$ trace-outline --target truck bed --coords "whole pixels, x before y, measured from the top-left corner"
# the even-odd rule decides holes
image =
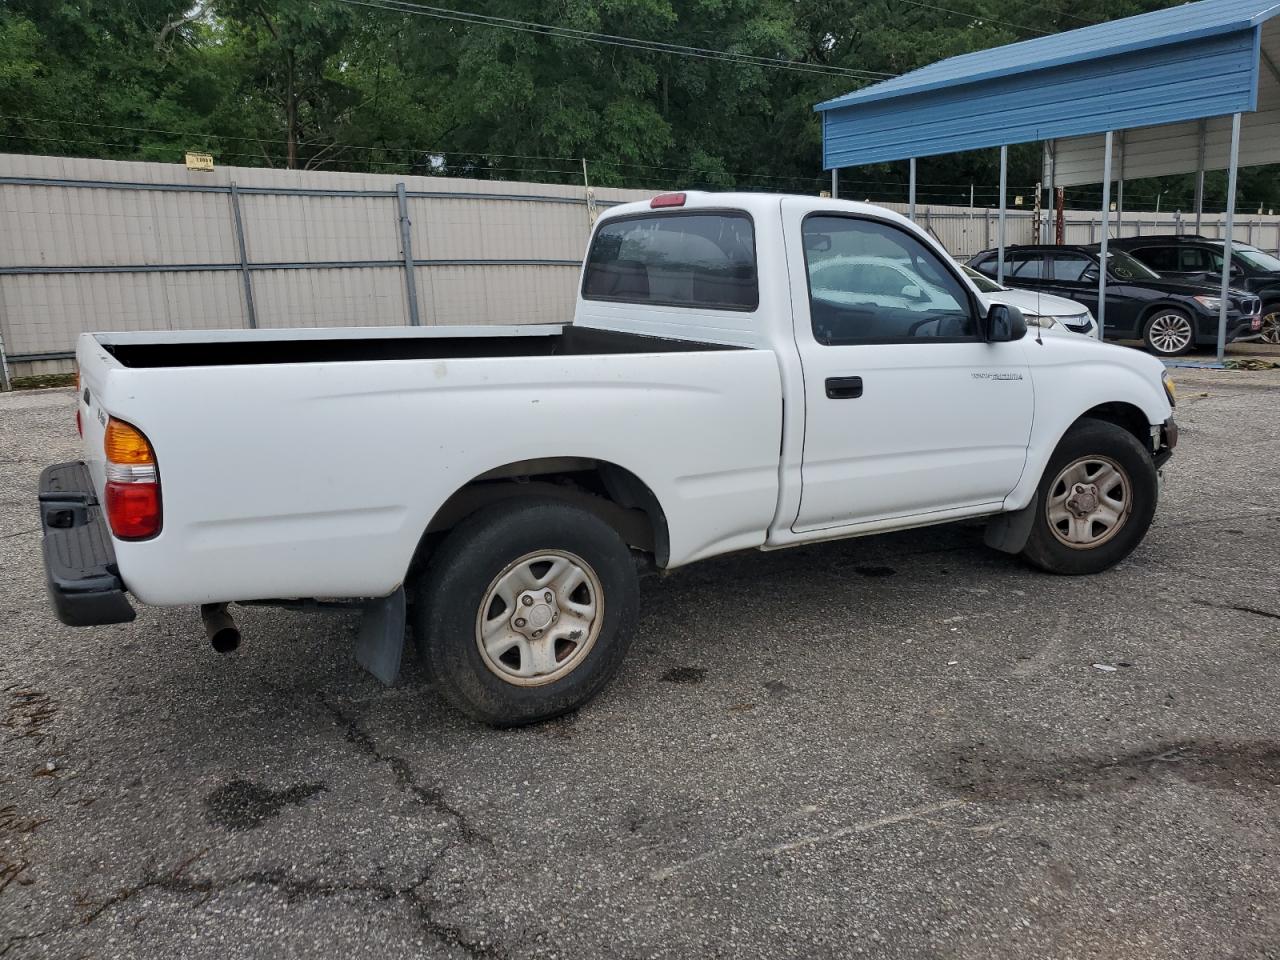
[[[98,342],[124,367],[140,369],[203,366],[232,366],[258,364],[313,363],[382,360],[502,358],[516,357],[680,353],[746,349],[742,347],[580,327],[544,325],[531,329],[459,327],[449,328],[394,328],[373,332],[368,329],[353,330],[219,331],[215,339],[209,332],[99,335]]]

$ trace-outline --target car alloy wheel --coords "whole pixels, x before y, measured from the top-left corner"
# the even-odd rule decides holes
[[[1173,355],[1185,351],[1191,344],[1194,337],[1194,332],[1191,321],[1185,316],[1179,313],[1165,313],[1157,316],[1149,324],[1148,339],[1153,349],[1162,354]]]
[[[1261,340],[1268,344],[1275,344],[1280,345],[1280,308],[1273,307],[1270,312],[1263,316],[1261,326]]]

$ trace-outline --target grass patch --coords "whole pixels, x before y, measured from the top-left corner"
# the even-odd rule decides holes
[[[62,387],[71,387],[75,385],[76,376],[73,372],[68,374],[48,374],[13,378],[11,382],[14,390],[27,389],[36,389]]]

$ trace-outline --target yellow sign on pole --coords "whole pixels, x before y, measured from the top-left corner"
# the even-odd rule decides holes
[[[1023,206],[1024,202],[1024,197],[1021,195],[1015,195],[1014,201],[1014,205],[1018,207]]]
[[[213,156],[209,154],[188,152],[185,155],[185,161],[187,169],[201,171],[214,171],[214,163]]]

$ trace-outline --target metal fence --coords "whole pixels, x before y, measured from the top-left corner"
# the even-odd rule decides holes
[[[571,315],[576,278],[596,208],[653,195],[648,191],[436,178],[231,168],[201,174],[179,166],[0,154],[0,337],[15,375],[67,371],[77,335],[86,330],[159,330],[243,327],[563,322]]]
[[[161,330],[241,327],[564,322],[572,313],[577,273],[596,207],[647,197],[654,192],[576,186],[254,168],[220,168],[209,174],[174,165],[0,154],[0,346],[16,375],[66,372],[78,334],[90,330]],[[921,205],[915,219],[961,260],[996,244],[995,210]],[[1125,214],[1120,234],[1187,232],[1192,225],[1179,214]],[[1236,217],[1235,239],[1280,249],[1280,217]],[[1101,237],[1100,215],[1071,212],[1067,218],[1067,242],[1090,243]],[[1027,243],[1035,238],[1032,212],[1012,209],[1006,219],[1007,243]],[[1206,217],[1200,232],[1220,237],[1223,224]],[[905,213],[906,204],[884,204]]]

